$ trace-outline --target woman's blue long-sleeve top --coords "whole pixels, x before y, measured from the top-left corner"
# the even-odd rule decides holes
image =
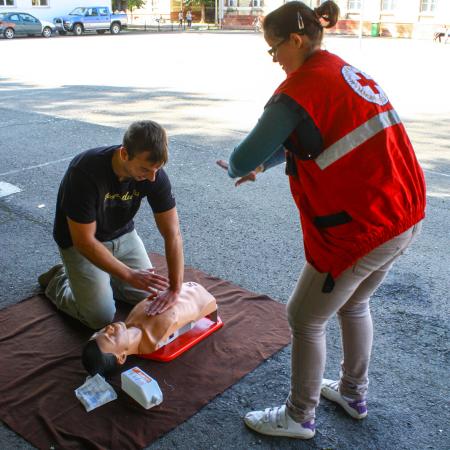
[[[247,136],[234,150],[230,157],[229,163],[228,173],[231,178],[241,177],[252,171],[262,163],[265,171],[266,170],[285,161],[285,156],[283,144],[291,133],[299,124],[301,120],[301,116],[290,108],[285,103],[279,102],[269,105],[264,111],[257,124]]]

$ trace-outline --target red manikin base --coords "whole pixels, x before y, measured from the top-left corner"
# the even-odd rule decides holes
[[[152,353],[138,355],[138,357],[159,361],[167,362],[173,360],[192,347],[223,326],[222,320],[218,317],[216,323],[207,317],[200,319],[192,329],[180,336],[168,344]]]

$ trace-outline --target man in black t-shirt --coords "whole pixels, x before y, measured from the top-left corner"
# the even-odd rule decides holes
[[[183,279],[184,269],[183,247],[177,212],[169,178],[163,168],[168,159],[167,138],[164,129],[153,121],[141,121],[131,124],[124,136],[122,145],[92,149],[78,155],[72,160],[59,188],[54,225],[54,238],[59,248],[63,264],[59,264],[40,276],[39,281],[47,296],[58,308],[92,328],[98,329],[113,321],[115,310],[115,298],[134,304],[149,296],[154,298],[148,314],[159,314],[177,302]],[[155,274],[143,244],[134,228],[133,218],[137,212],[145,196],[153,212],[157,227],[164,240],[166,258],[169,271],[168,278]]]

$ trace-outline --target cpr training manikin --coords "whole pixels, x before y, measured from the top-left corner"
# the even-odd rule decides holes
[[[190,328],[199,320],[206,316],[213,314],[217,311],[216,299],[200,284],[193,282],[183,283],[177,303],[163,313],[156,315],[147,315],[147,309],[151,301],[146,299],[137,304],[130,312],[125,321],[112,323],[93,335],[91,339],[95,339],[100,350],[105,353],[112,353],[116,355],[119,364],[123,364],[128,355],[143,354],[149,354],[171,341],[173,337]]]

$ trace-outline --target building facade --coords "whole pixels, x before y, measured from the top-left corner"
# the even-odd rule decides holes
[[[378,35],[392,37],[421,38],[428,38],[432,36],[435,30],[446,24],[450,26],[450,0],[337,0],[341,13],[340,20],[336,27],[335,33],[348,32],[355,32],[355,23],[359,33],[359,23],[362,22],[364,35]]]
[[[340,19],[336,27],[329,31],[340,34],[359,34],[361,26],[363,35],[375,35],[395,37],[422,38],[430,38],[436,30],[444,25],[450,26],[450,0],[335,0],[340,9]],[[264,15],[287,2],[283,0],[218,0],[224,2],[224,15],[223,24],[225,28],[233,28],[240,24],[248,28],[253,26],[255,16]],[[317,6],[325,0],[303,0],[304,3],[313,8]]]

